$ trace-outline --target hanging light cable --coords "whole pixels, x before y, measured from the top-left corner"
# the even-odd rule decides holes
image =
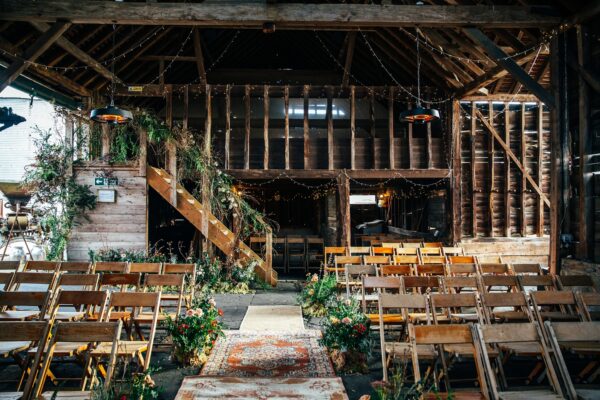
[[[426,108],[422,107],[421,102],[420,68],[421,64],[419,40],[419,29],[416,27],[416,32],[417,38],[416,42],[417,62],[417,102],[416,107],[405,111],[400,114],[401,121],[409,123],[421,124],[439,119],[440,115],[438,109]]]
[[[112,52],[113,60],[111,66],[111,72],[112,74],[111,83],[110,104],[106,107],[93,109],[90,114],[90,118],[95,122],[112,124],[113,125],[129,123],[133,118],[132,114],[130,111],[119,108],[114,105],[115,84],[114,79],[114,70],[115,60],[114,56],[115,48],[115,24],[113,24],[112,47]]]

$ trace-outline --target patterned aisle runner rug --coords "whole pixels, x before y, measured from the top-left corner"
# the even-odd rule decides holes
[[[218,340],[200,374],[205,376],[250,377],[312,378],[335,377],[334,370],[326,350],[317,341],[323,336],[319,330],[289,331],[225,331],[225,337]]]
[[[304,324],[301,307],[297,306],[285,306],[279,305],[271,306],[249,306],[240,327],[240,331],[261,331],[268,330],[273,331],[277,330],[288,331],[304,331]]]
[[[341,378],[250,378],[228,377],[196,377],[185,378],[175,400],[227,399],[260,400],[283,400],[287,399],[302,400],[348,400]]]

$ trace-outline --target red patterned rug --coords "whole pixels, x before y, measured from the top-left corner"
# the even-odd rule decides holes
[[[277,377],[296,378],[331,377],[335,376],[334,370],[326,350],[317,342],[321,337],[321,332],[317,330],[310,330],[289,332],[273,331],[231,331],[225,331],[225,337],[218,340],[200,374],[204,376],[253,377]]]

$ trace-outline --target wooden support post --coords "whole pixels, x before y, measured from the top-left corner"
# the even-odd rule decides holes
[[[453,100],[452,107],[452,115],[451,128],[453,152],[452,169],[452,243],[456,244],[461,241],[462,231],[462,226],[461,211],[462,203],[461,199],[462,161],[461,152],[462,148],[461,119],[460,103],[459,100]]]
[[[524,174],[521,174],[521,182],[520,209],[521,236],[525,237],[527,234],[526,201],[527,185],[527,180]],[[526,132],[526,115],[525,103],[521,103],[520,117],[521,123],[520,122],[521,130],[521,143],[520,147],[521,153],[521,160],[524,168],[527,169],[527,162],[526,151],[527,147]]]
[[[172,128],[173,122],[173,89],[172,85],[165,85],[164,90],[166,99],[165,110],[165,119],[166,125],[170,128]]]
[[[489,201],[488,206],[489,236],[494,238],[494,216],[496,211],[494,207],[495,187],[495,161],[494,163],[495,153],[494,138],[492,132],[489,133],[488,150],[489,180]],[[493,126],[494,122],[494,115],[493,104],[490,100],[488,104],[489,109],[488,116],[489,120],[489,124]]]
[[[64,119],[65,131],[65,139],[68,145],[72,152],[71,157],[68,164],[68,168],[67,175],[72,177],[73,173],[73,157],[75,156],[74,147],[74,140],[73,121],[70,115],[66,115]]]
[[[328,86],[326,90],[327,90],[327,98],[326,115],[327,123],[328,155],[328,169],[333,171],[334,167],[334,150],[335,152],[334,143],[333,120],[332,110],[333,104],[332,105],[333,99],[333,89]]]
[[[510,238],[511,234],[511,215],[510,192],[511,181],[510,166],[510,160],[509,156],[505,152],[504,157],[504,194],[505,216],[504,224],[505,226],[505,236]],[[510,115],[509,102],[504,104],[505,109],[504,114],[504,140],[510,148]]]
[[[147,162],[147,133],[145,129],[138,129],[138,132],[140,144],[139,165],[139,176],[144,177],[146,176]]]
[[[101,128],[102,158],[106,161],[110,154],[110,126],[107,124],[103,124],[102,123]]]
[[[244,142],[244,169],[250,169],[250,146],[251,124],[251,89],[250,85],[245,85],[245,95],[244,99],[245,111],[245,119]]]
[[[273,266],[272,262],[273,250],[273,235],[271,230],[267,230],[269,231],[266,233],[265,248],[265,262],[267,266],[267,271],[268,271],[272,270]]]
[[[581,259],[587,259],[594,255],[590,250],[591,235],[589,234],[594,230],[593,226],[594,220],[592,212],[591,194],[593,189],[589,164],[589,160],[591,152],[591,141],[592,133],[590,129],[590,89],[583,74],[580,72],[578,77],[579,105],[579,119],[578,123],[579,127],[579,146],[578,150],[579,156],[578,197],[578,207],[579,209],[577,257]],[[590,58],[588,34],[588,30],[584,24],[577,27],[577,52],[578,56],[577,63],[582,70],[586,70],[590,63]]]
[[[201,196],[203,211],[201,225],[201,233],[205,236],[204,249],[211,257],[213,253],[213,247],[210,243],[208,236],[209,228],[209,213],[211,213],[211,182],[209,182],[208,177],[203,177],[201,184]],[[212,88],[210,84],[205,85],[205,99],[206,111],[204,144],[204,153],[209,160],[212,156]]]
[[[338,177],[339,209],[339,221],[341,226],[340,233],[340,245],[346,247],[351,245],[351,230],[350,207],[350,185],[349,180],[346,174],[342,174]]]
[[[351,150],[351,170],[354,170],[356,167],[356,150],[355,146],[356,132],[356,118],[355,95],[355,87],[354,85],[350,87],[350,116]]]
[[[344,67],[342,82],[342,87],[346,87],[348,86],[353,57],[356,40],[357,32],[355,31],[351,31],[347,33],[348,42],[346,56]]]
[[[189,128],[189,85],[185,85],[184,89],[183,110],[183,115],[182,126],[185,131]]]
[[[290,169],[290,147],[289,114],[289,86],[286,85],[284,89],[284,134],[285,146],[284,151],[285,165],[285,169],[288,170]]]
[[[477,213],[476,192],[478,189],[476,177],[476,120],[477,122],[476,113],[476,103],[471,101],[471,133],[470,137],[471,143],[471,185],[472,215],[472,232],[473,238],[477,238]]]
[[[268,170],[269,168],[269,118],[270,110],[269,89],[269,85],[264,85],[263,90],[263,104],[264,108],[263,123],[263,139],[264,143],[263,162],[263,169]]]
[[[225,137],[224,164],[226,170],[231,168],[230,161],[230,154],[231,132],[231,86],[226,84],[225,103]]]
[[[304,85],[303,90],[303,133],[304,145],[303,149],[304,161],[304,169],[310,169],[310,148],[309,125],[309,85]]]
[[[537,161],[537,184],[541,191],[543,176],[542,178],[543,172],[543,104],[538,102],[537,125],[538,144]],[[541,194],[538,196],[537,207],[537,235],[541,237],[544,233],[544,207],[543,200]]]
[[[198,73],[201,84],[207,84],[205,65],[204,67],[204,60],[201,43],[201,39],[200,35],[199,28],[195,27],[193,33],[193,40],[194,52],[195,54]]]
[[[389,161],[389,167],[391,170],[395,169],[395,158],[394,121],[394,103],[395,87],[389,87],[388,106],[388,123]]]
[[[375,93],[372,87],[369,91],[369,107],[370,129],[370,133],[372,144],[372,169],[378,169],[378,153],[376,150],[376,129],[375,106]]]
[[[426,122],[426,152],[427,164],[427,168],[433,168],[432,149],[432,127],[430,122]]]
[[[204,146],[204,150],[207,156],[212,157],[212,87],[209,83],[204,87],[206,88],[205,99],[206,110],[205,129]]]
[[[413,169],[414,167],[414,163],[413,150],[414,152],[413,143],[413,124],[409,123],[407,127],[408,141],[407,139],[408,145],[408,159],[409,169]],[[408,104],[408,109],[412,109],[412,104]]]

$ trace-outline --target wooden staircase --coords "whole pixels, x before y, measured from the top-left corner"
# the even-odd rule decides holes
[[[234,250],[236,243],[234,233],[210,212],[208,214],[208,232],[203,231],[203,215],[205,211],[203,205],[190,193],[185,188],[178,184],[176,185],[176,205],[172,200],[175,196],[172,196],[172,176],[166,171],[162,169],[149,166],[147,168],[147,179],[148,185],[154,189],[162,197],[173,206],[209,240],[225,254],[231,254]],[[239,251],[239,256],[242,260],[255,261],[257,262],[255,269],[256,274],[266,282],[274,286],[277,284],[277,272],[243,242],[239,241],[237,244]]]

